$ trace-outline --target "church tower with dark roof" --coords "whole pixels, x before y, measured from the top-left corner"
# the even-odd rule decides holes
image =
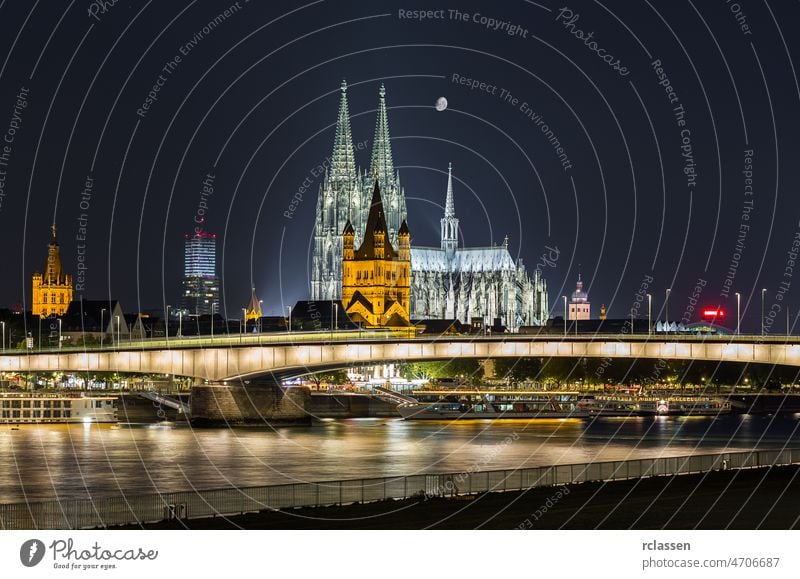
[[[66,274],[63,270],[60,254],[60,250],[56,235],[56,224],[51,225],[52,237],[48,247],[47,261],[43,273],[35,272],[32,278],[32,314],[45,318],[51,315],[64,315],[73,297],[73,289],[72,276]]]
[[[397,249],[392,244],[388,232],[379,183],[376,179],[362,242],[359,247],[355,248],[355,229],[348,220],[342,233],[343,259],[342,303],[345,311],[352,321],[370,327],[407,328],[411,327],[409,316],[411,266],[410,232],[404,219],[397,233]]]

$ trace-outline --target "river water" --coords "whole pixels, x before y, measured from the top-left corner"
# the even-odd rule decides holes
[[[800,446],[800,414],[781,416],[731,415],[719,417],[621,418],[518,421],[514,420],[434,422],[393,419],[325,420],[306,427],[266,428],[194,429],[184,424],[59,425],[0,426],[0,503],[228,487],[403,475],[432,472],[458,472],[666,456]]]

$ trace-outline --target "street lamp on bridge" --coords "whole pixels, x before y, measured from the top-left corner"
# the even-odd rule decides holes
[[[736,331],[736,335],[740,335],[740,301],[741,295],[738,291],[734,294],[736,295],[737,303],[737,316]]]
[[[165,326],[165,333],[167,345],[168,348],[169,346],[169,311],[171,307],[172,306],[168,304],[166,305]]]
[[[107,309],[103,308],[101,310],[100,333],[101,331],[100,341],[100,345],[101,349],[103,347],[104,337],[105,330],[103,325],[104,321],[104,314],[106,310]]]
[[[566,337],[567,331],[567,298],[564,294],[564,296],[562,296],[564,303],[564,334]]]

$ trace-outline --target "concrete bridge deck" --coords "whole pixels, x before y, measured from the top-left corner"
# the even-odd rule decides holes
[[[425,361],[458,358],[541,357],[575,357],[722,361],[800,366],[800,337],[725,336],[697,337],[682,335],[527,335],[400,337],[389,332],[355,332],[270,334],[209,338],[185,338],[122,343],[118,346],[99,349],[68,349],[38,352],[10,352],[0,355],[0,372],[116,372],[191,376],[199,380],[217,382],[267,374],[298,374],[319,369],[369,363]]]

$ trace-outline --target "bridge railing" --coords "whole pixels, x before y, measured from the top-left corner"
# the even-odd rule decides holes
[[[620,341],[620,334],[583,333],[563,335],[558,333],[548,334],[524,334],[516,333],[485,335],[480,334],[438,335],[424,335],[416,336],[407,332],[387,329],[364,329],[359,330],[271,332],[189,336],[179,336],[136,339],[123,338],[117,342],[109,338],[101,349],[100,345],[67,344],[29,349],[8,349],[1,354],[8,355],[47,353],[108,352],[137,350],[253,346],[261,346],[329,342],[409,340],[467,342],[477,340],[499,342],[528,341]],[[661,343],[668,342],[753,343],[794,344],[800,342],[800,336],[760,335],[717,335],[701,336],[689,334],[625,334],[624,341]]]
[[[800,464],[800,449],[784,449],[654,458],[486,471],[470,471],[320,482],[299,483],[265,486],[160,493],[87,499],[69,499],[57,501],[0,504],[0,529],[78,529],[160,522],[166,520],[228,516],[259,511],[372,502],[393,499],[426,499],[487,492],[518,491],[531,488],[597,481],[608,481],[709,472],[721,470]]]

